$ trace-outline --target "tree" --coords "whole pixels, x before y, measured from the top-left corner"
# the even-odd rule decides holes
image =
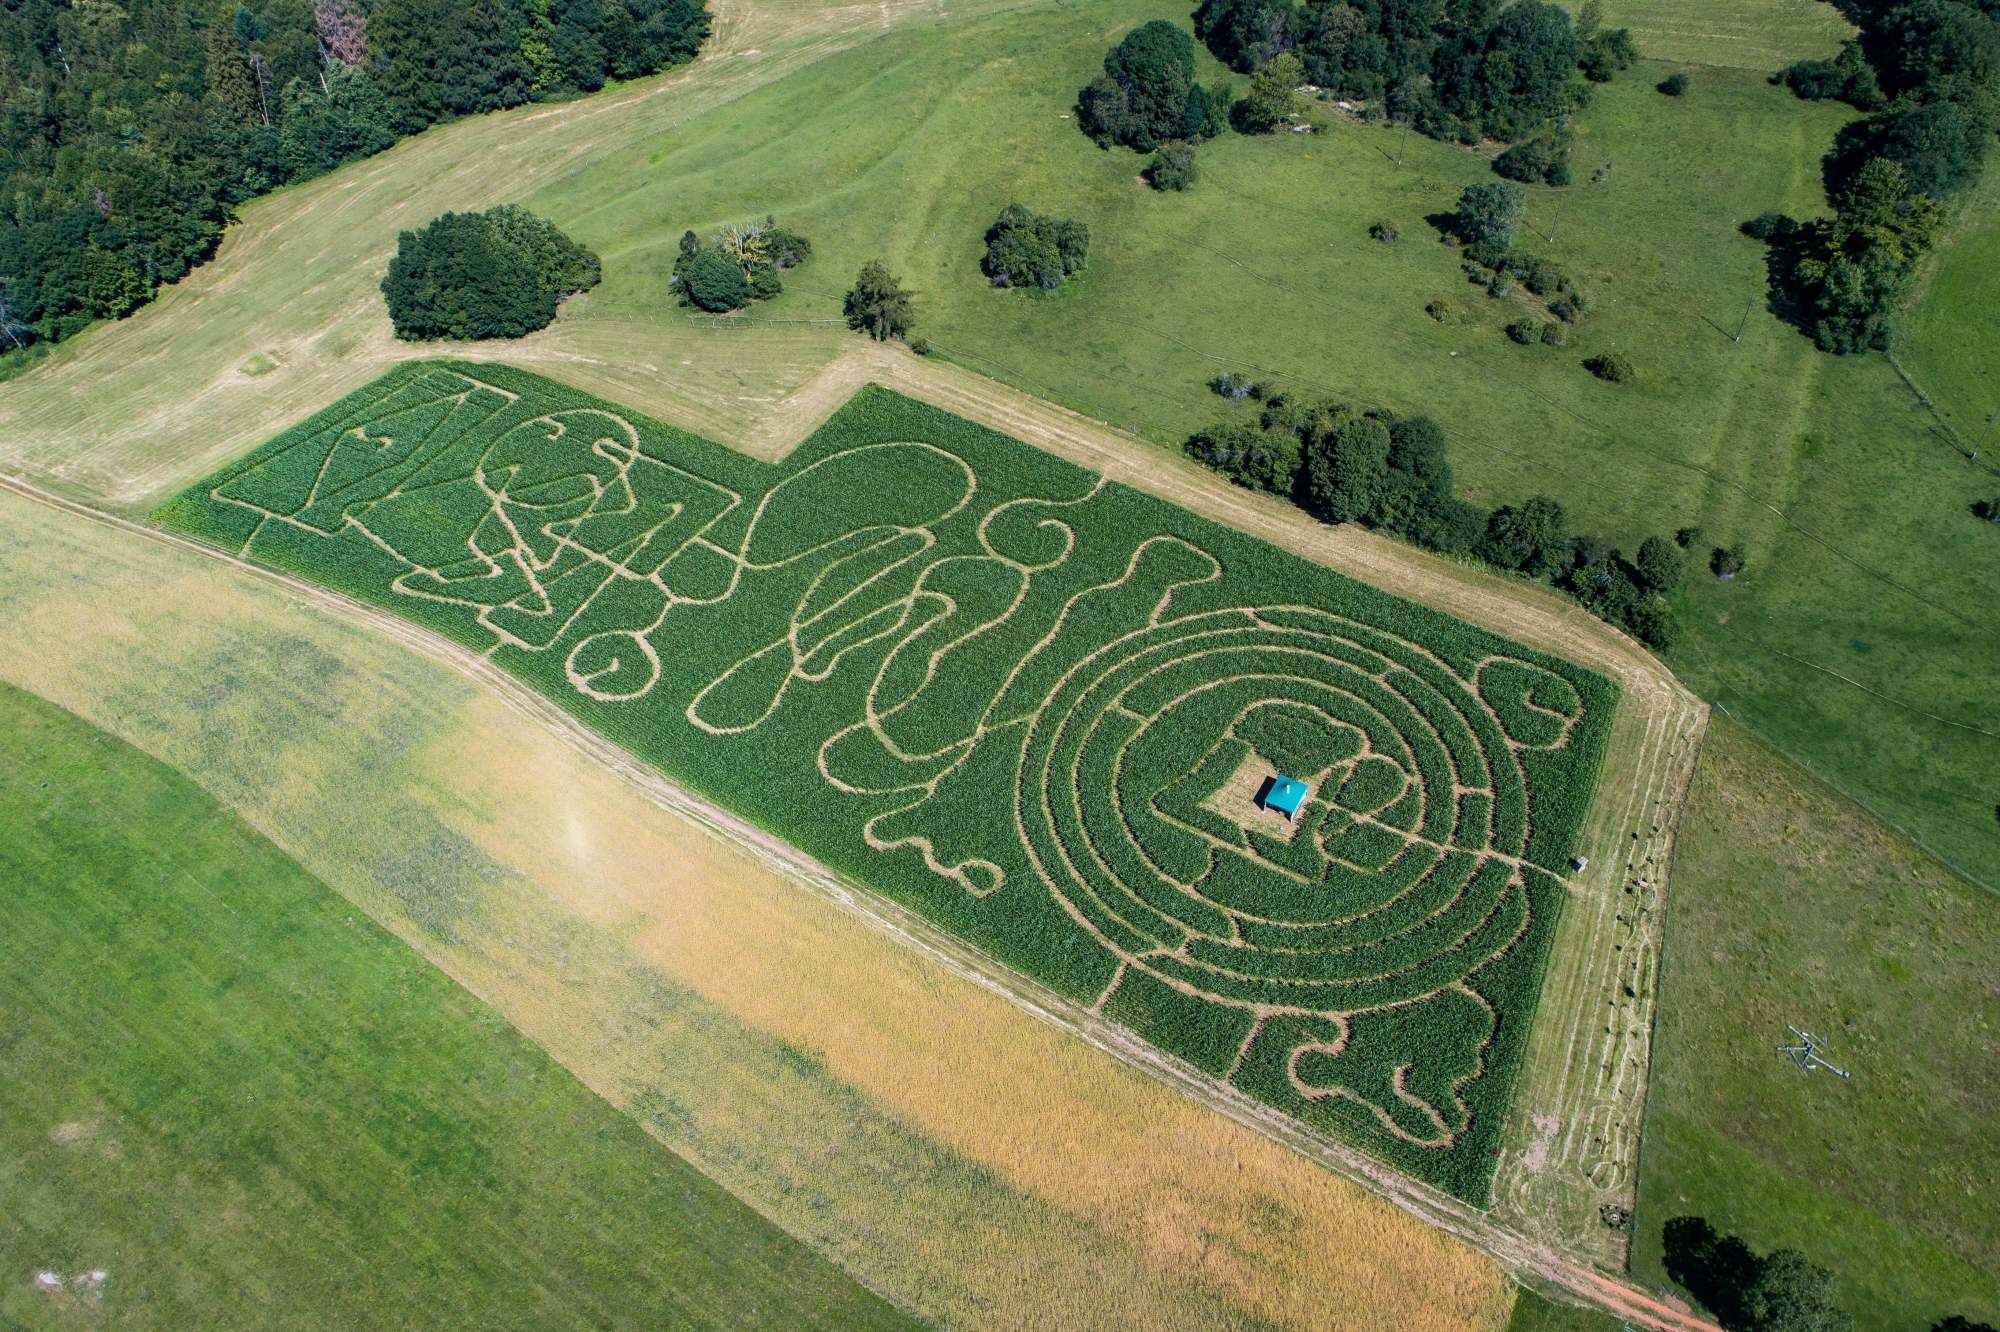
[[[1296,56],[1285,52],[1271,61],[1253,78],[1247,97],[1235,107],[1234,115],[1238,127],[1249,133],[1267,133],[1288,122],[1298,107],[1297,87],[1304,81],[1303,67]]]
[[[858,272],[853,288],[846,293],[843,308],[850,328],[866,332],[878,341],[902,337],[914,323],[911,296],[879,260],[867,262]]]
[[[1640,545],[1635,562],[1638,571],[1649,589],[1661,593],[1670,592],[1679,585],[1684,573],[1684,558],[1673,542],[1656,535],[1647,537]]]
[[[1762,1258],[1758,1264],[1756,1277],[1745,1292],[1742,1305],[1752,1332],[1848,1332],[1854,1320],[1834,1302],[1834,1273],[1813,1264],[1797,1249],[1781,1249]]]
[[[1665,95],[1678,98],[1685,95],[1690,85],[1690,77],[1684,72],[1676,72],[1656,85],[1657,90]]]
[[[752,297],[749,281],[742,267],[717,248],[703,248],[691,259],[685,283],[689,300],[701,309],[712,312],[726,312],[748,304]]]
[[[292,179],[308,178],[380,151],[394,143],[393,112],[365,69],[337,63],[322,75],[325,82],[294,79],[284,89],[279,141]]]
[[[1488,182],[1467,186],[1463,190],[1453,215],[1454,225],[1460,237],[1467,242],[1494,241],[1505,242],[1523,217],[1525,209],[1525,193],[1517,184]]]
[[[1729,547],[1715,547],[1711,554],[1710,566],[1718,579],[1725,581],[1732,579],[1745,568],[1746,560],[1745,545],[1740,541]]]
[[[1150,183],[1157,190],[1178,192],[1187,189],[1197,181],[1198,175],[1195,152],[1191,145],[1180,139],[1161,145],[1153,160],[1148,173]]]
[[[1519,507],[1505,506],[1493,512],[1480,552],[1491,564],[1536,575],[1560,570],[1567,561],[1570,545],[1564,510],[1558,502],[1548,496],[1535,496]]]
[[[1167,140],[1210,138],[1221,129],[1221,109],[1211,94],[1195,81],[1194,39],[1175,24],[1157,18],[1139,26],[1108,52],[1104,62],[1105,75],[1081,91],[1078,100],[1080,126],[1103,147],[1124,143],[1148,153]]]
[[[1248,422],[1217,424],[1190,437],[1183,449],[1188,455],[1250,489],[1290,496],[1296,491],[1301,452],[1298,437],[1284,429],[1265,431]]]
[[[1835,59],[1800,61],[1786,68],[1774,77],[1788,86],[1801,98],[1816,101],[1834,99],[1845,101],[1864,111],[1874,110],[1883,100],[1876,75],[1866,62],[1859,42],[1844,41]]]
[[[397,252],[381,285],[398,338],[409,340],[518,337],[549,324],[562,297],[596,284],[599,271],[597,257],[576,244],[549,223],[516,206],[504,206],[485,213],[444,214],[419,231],[400,233]]]
[[[1386,462],[1391,472],[1408,479],[1411,487],[1436,502],[1449,498],[1453,487],[1453,471],[1447,459],[1445,434],[1439,424],[1427,415],[1396,420],[1389,428],[1390,446]]]
[[[1578,37],[1584,41],[1579,67],[1589,82],[1610,82],[1615,72],[1625,70],[1638,60],[1639,56],[1628,30],[1622,28],[1586,34],[1579,29]]]

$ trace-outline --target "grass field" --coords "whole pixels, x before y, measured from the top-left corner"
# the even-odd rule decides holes
[[[1834,54],[1840,41],[1855,36],[1856,29],[1833,4],[1820,0],[1768,0],[1750,5],[1733,0],[1612,0],[1603,6],[1603,27],[1628,27],[1642,54],[1650,59],[1772,72],[1798,60],[1824,58]]]
[[[1761,1250],[1796,1246],[1840,1276],[1842,1299],[1863,1332],[1919,1332],[1952,1312],[1992,1323],[2000,1314],[2000,1155],[1990,1128],[2000,1097],[2000,997],[1992,977],[2000,936],[1991,898],[1950,875],[1877,821],[1719,717],[1709,731],[1681,836],[1667,934],[1654,1080],[1643,1158],[1635,1268],[1662,1283],[1660,1231],[1673,1215],[1702,1215]],[[1821,1035],[1851,1079],[1800,1073],[1774,1049],[1790,1042],[1787,1023]]]
[[[0,1312],[9,1327],[735,1327],[903,1328],[917,1325],[656,1143],[466,992],[171,769],[34,696],[0,684],[0,1011],[8,1014],[0,1047],[0,1252],[8,1270]]]
[[[2000,178],[1990,175],[1960,203],[1955,234],[1919,292],[1913,318],[1909,319],[1895,351],[1905,368],[1928,395],[1968,452],[1976,450],[1987,463],[2000,456],[2000,433],[1988,433],[2000,409]],[[1991,488],[2000,495],[2000,470],[1982,469]]]
[[[1572,852],[1601,765],[1617,691],[1602,678],[1381,594],[930,407],[869,388],[775,469],[504,366],[409,365],[325,411],[160,510],[166,522],[396,611],[480,651],[634,753],[1205,1071],[1475,1202],[1484,1201]],[[1295,823],[1258,805],[1262,790],[1287,771],[1313,789]]]
[[[933,1323],[950,1327],[1224,1329],[1353,1327],[1371,1332],[1496,1332],[1507,1320],[1512,1285],[1486,1257],[1299,1155],[1085,1044],[799,883],[759,849],[717,840],[577,736],[520,708],[526,687],[473,680],[395,617],[356,615],[197,553],[0,494],[0,672],[185,770],[314,874],[485,1001],[592,1089],[758,1211]]]

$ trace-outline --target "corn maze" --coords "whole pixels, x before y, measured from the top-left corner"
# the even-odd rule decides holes
[[[408,363],[178,497],[156,516],[165,523],[405,615],[482,652],[636,755],[1165,1050],[1279,1110],[1482,1206],[1564,888],[1560,879],[1596,782],[1616,694],[1605,679],[1374,590],[935,409],[871,386],[776,468],[506,366]],[[1311,788],[1294,821],[1260,804],[1259,792],[1281,771]]]

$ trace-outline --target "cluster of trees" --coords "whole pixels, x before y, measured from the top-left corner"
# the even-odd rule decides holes
[[[1590,80],[1604,81],[1637,58],[1626,30],[1599,32],[1596,0],[1588,1],[1577,24],[1563,7],[1534,0],[1407,0],[1204,0],[1195,17],[1196,34],[1225,63],[1240,72],[1255,73],[1284,57],[1295,61],[1302,79],[1344,97],[1385,100],[1391,113],[1434,137],[1474,142],[1483,137],[1517,140],[1582,103]]]
[[[981,267],[996,287],[1034,287],[1053,291],[1067,278],[1081,272],[1087,260],[1090,237],[1088,227],[1080,221],[1038,214],[1021,204],[1011,204],[1002,210],[985,235],[987,246]]]
[[[381,286],[397,336],[405,340],[514,338],[547,326],[564,296],[596,286],[600,275],[599,259],[550,223],[518,206],[506,205],[481,213],[446,213],[417,232],[403,232]]]
[[[1572,534],[1560,503],[1544,495],[1490,512],[1456,496],[1443,428],[1428,416],[1402,416],[1383,410],[1361,410],[1345,403],[1297,401],[1264,385],[1243,386],[1240,376],[1225,375],[1210,386],[1225,397],[1254,396],[1263,402],[1259,420],[1218,423],[1186,441],[1186,454],[1249,488],[1281,495],[1304,505],[1329,522],[1359,522],[1439,553],[1474,557],[1496,567],[1551,580],[1596,613],[1655,647],[1667,647],[1677,634],[1673,611],[1662,598],[1682,581],[1685,547],[1700,535],[1687,528],[1673,540],[1649,536],[1629,562],[1606,538]]]
[[[1892,317],[1943,220],[1942,206],[1977,178],[2000,125],[2000,0],[1957,3],[1953,0],[1858,0],[1847,10],[1863,30],[1831,60],[1800,62],[1774,76],[1804,98],[1839,98],[1873,114],[1844,128],[1826,165],[1836,215],[1803,224],[1769,213],[1744,228],[1773,244],[1771,274],[1780,298],[1823,350],[1840,354],[1889,347]]]
[[[211,255],[235,206],[280,184],[323,173],[442,119],[600,87],[607,77],[632,77],[693,57],[709,28],[701,0],[266,0],[126,0],[123,4],[9,0],[0,6],[1,191],[10,203],[0,229],[0,341],[11,347],[59,341],[98,319],[123,316]]]
[[[1107,53],[1104,62],[1105,73],[1078,93],[1079,124],[1101,146],[1126,145],[1146,153],[1170,141],[1193,142],[1212,137],[1223,129],[1230,95],[1227,86],[1211,92],[1195,80],[1194,44],[1188,32],[1173,23],[1155,19],[1137,27]]]
[[[1554,127],[1538,133],[1513,145],[1495,159],[1494,168],[1497,174],[1514,181],[1561,187],[1571,183],[1570,159],[1572,136],[1566,128]]]
[[[784,288],[779,273],[809,259],[812,247],[808,238],[779,226],[769,215],[763,223],[727,225],[704,246],[692,230],[683,233],[671,283],[682,295],[683,302],[709,312],[724,312],[779,295]]]
[[[1517,283],[1546,301],[1549,311],[1565,324],[1579,323],[1591,302],[1587,292],[1566,270],[1532,248],[1518,251],[1512,247],[1513,234],[1523,214],[1526,198],[1518,185],[1495,182],[1466,186],[1448,223],[1462,247],[1461,267],[1469,281],[1483,286],[1495,297],[1511,296]],[[1544,337],[1554,345],[1561,345],[1562,337]]]

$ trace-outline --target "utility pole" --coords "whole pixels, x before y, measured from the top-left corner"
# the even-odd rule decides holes
[[[1566,191],[1558,191],[1558,202],[1550,236],[1547,243],[1552,245],[1555,243],[1557,231],[1559,227],[1561,209],[1566,196]]]
[[[1406,121],[1401,139],[1399,139],[1399,148],[1396,160],[1396,166],[1400,168],[1403,161],[1403,150],[1406,143],[1409,130],[1409,125]]]
[[[1754,305],[1755,298],[1754,294],[1746,303],[1746,307],[1739,325],[1739,329],[1733,340],[1739,343],[1742,335],[1747,327],[1747,318]]]
[[[1989,417],[1988,423],[1971,455],[1971,460],[1976,460],[1978,453],[1991,433],[1996,418],[2000,418],[2000,409],[1996,409]]]

